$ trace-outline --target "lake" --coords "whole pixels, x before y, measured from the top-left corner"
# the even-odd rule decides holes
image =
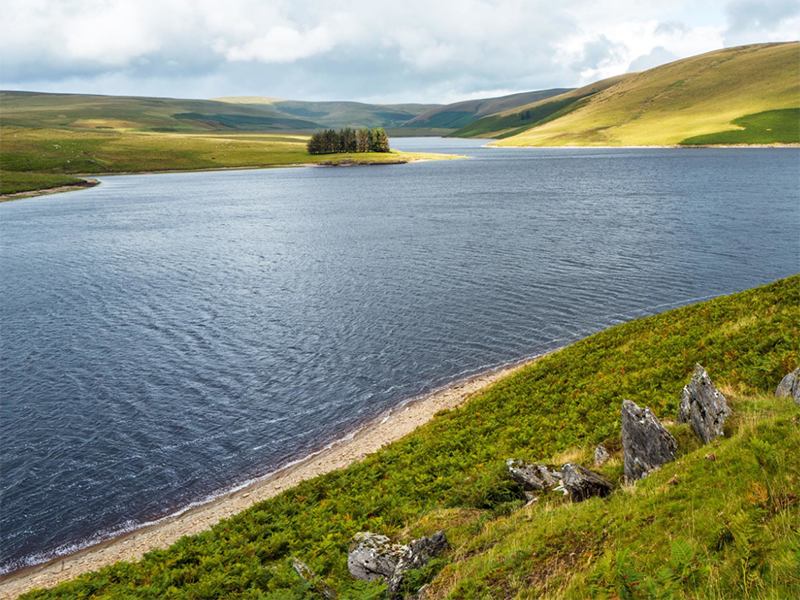
[[[0,366],[2,509],[2,571],[14,570],[138,527],[271,472],[318,449],[402,403],[479,372],[551,350],[617,323],[776,280],[800,271],[800,149],[493,149],[476,140],[394,139],[394,148],[468,154],[468,160],[350,168],[310,168],[105,177],[97,188],[0,204]]]

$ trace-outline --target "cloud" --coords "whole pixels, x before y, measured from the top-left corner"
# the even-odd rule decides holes
[[[227,0],[8,0],[0,26],[0,51],[3,57],[2,88],[101,93],[148,93],[187,97],[234,95],[260,95],[307,99],[355,99],[393,101],[446,101],[486,94],[571,86],[738,43],[779,39],[798,23],[794,0],[714,2],[634,0],[552,2],[548,0],[407,0],[396,4],[368,0]]]

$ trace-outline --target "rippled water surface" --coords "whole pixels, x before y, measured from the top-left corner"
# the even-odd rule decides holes
[[[451,140],[393,140],[396,148],[469,153],[471,160],[343,169],[316,168],[108,177],[95,189],[1,204],[0,313],[2,432],[2,556],[6,570],[161,517],[303,456],[408,399],[482,370],[555,348],[613,324],[697,300],[766,283],[799,271],[800,153],[794,149],[560,149],[524,150],[480,148],[480,142]]]

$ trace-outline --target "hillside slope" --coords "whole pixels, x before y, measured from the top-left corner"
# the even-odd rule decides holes
[[[486,115],[504,111],[559,95],[570,90],[563,88],[520,93],[494,98],[469,100],[438,107],[422,114],[407,122],[402,126],[412,128],[420,127],[456,129],[466,126]]]
[[[268,110],[294,118],[311,120],[323,127],[332,128],[355,127],[399,127],[418,115],[440,106],[435,104],[410,104],[382,105],[343,101],[312,102],[256,97],[223,97],[214,100],[240,106],[245,106],[256,109]]]
[[[589,98],[584,104],[558,118],[541,123],[495,144],[502,146],[551,146],[574,145],[619,146],[628,145],[672,145],[684,143],[698,143],[697,136],[713,136],[704,140],[708,143],[800,143],[800,127],[795,112],[784,110],[800,108],[800,42],[743,46],[725,49],[678,61],[626,77],[618,83]],[[719,133],[742,130],[741,118],[751,123],[751,134],[732,138],[718,137]]]
[[[161,132],[221,132],[296,131],[315,129],[319,127],[314,121],[265,109],[242,105],[233,105],[215,101],[159,98],[1,91],[2,126],[62,129]]]
[[[582,106],[587,102],[590,97],[624,80],[628,75],[622,75],[593,83],[589,85],[525,104],[485,116],[478,120],[463,126],[452,134],[453,137],[480,137],[501,138],[516,134],[541,123],[547,122]]]
[[[423,428],[346,469],[315,478],[254,507],[200,535],[184,538],[169,549],[150,552],[140,563],[121,563],[25,598],[241,598],[265,600],[319,598],[315,584],[300,580],[292,569],[291,556],[303,560],[343,598],[381,598],[385,584],[356,581],[347,572],[347,551],[353,534],[366,530],[387,534],[400,542],[444,528],[452,550],[409,578],[412,589],[432,580],[424,597],[474,599],[525,597],[797,598],[800,504],[797,491],[800,480],[800,408],[790,400],[771,397],[780,379],[800,362],[800,275],[773,284],[613,327],[550,355],[479,394],[459,409],[440,414]],[[679,459],[634,486],[623,486],[619,454],[619,410],[623,397],[648,406],[662,419],[673,419],[695,361],[703,364],[735,410],[719,443],[703,447],[686,425],[670,426],[679,443]],[[526,509],[521,489],[508,477],[503,460],[511,456],[531,461],[578,461],[590,466],[592,448],[602,441],[616,456],[600,470],[618,486],[610,497],[572,505],[561,497],[547,497]]]

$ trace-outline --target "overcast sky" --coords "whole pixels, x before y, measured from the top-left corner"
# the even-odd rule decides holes
[[[346,99],[373,102],[444,102],[556,87],[574,87],[615,74],[644,69],[706,51],[743,44],[796,39],[800,30],[799,0],[733,1],[631,0],[328,0],[4,0],[0,24],[0,85],[3,89],[199,98],[251,95],[308,100]]]

